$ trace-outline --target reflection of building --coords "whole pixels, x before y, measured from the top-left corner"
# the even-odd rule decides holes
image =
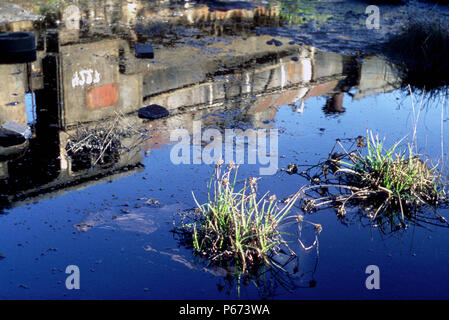
[[[384,60],[376,56],[371,56],[364,59],[360,72],[360,76],[357,87],[357,92],[354,98],[357,99],[376,94],[392,91],[400,86],[400,82],[389,64]]]
[[[85,158],[76,157],[69,159],[66,148],[68,139],[74,136],[76,130],[61,131],[56,128],[36,128],[36,137],[31,139],[28,148],[0,161],[0,185],[1,201],[0,206],[6,206],[22,204],[32,202],[42,198],[55,196],[74,189],[82,188],[86,186],[113,179],[132,173],[141,167],[142,155],[135,140],[139,137],[131,136],[120,140],[121,145],[115,157],[109,157],[110,161],[104,162],[100,165],[93,167],[92,164],[95,160],[86,155],[90,163],[86,163]]]
[[[1,85],[0,94],[0,124],[7,120],[11,120],[20,124],[26,125],[28,121],[26,113],[25,98],[25,93],[27,90],[28,84],[26,64],[0,64],[0,81]]]
[[[7,202],[20,202],[29,197],[37,197],[41,194],[58,194],[68,189],[115,177],[127,168],[138,168],[142,160],[141,149],[148,150],[169,142],[169,131],[175,128],[185,128],[191,133],[192,120],[202,120],[205,126],[212,125],[225,128],[239,122],[252,127],[269,128],[279,105],[300,104],[313,96],[329,96],[326,110],[330,112],[343,112],[342,93],[359,86],[358,96],[393,89],[390,85],[394,79],[390,76],[378,76],[374,73],[382,66],[388,74],[386,64],[377,57],[370,57],[361,62],[341,54],[321,52],[313,48],[289,44],[289,39],[277,38],[284,43],[278,47],[266,43],[273,37],[252,35],[201,45],[156,48],[154,60],[137,59],[134,54],[133,43],[108,31],[98,36],[102,25],[109,28],[115,20],[123,24],[131,24],[146,14],[150,16],[151,10],[144,10],[139,1],[100,1],[81,13],[81,20],[88,18],[91,23],[89,31],[84,33],[82,23],[79,29],[67,29],[66,24],[52,30],[38,31],[38,60],[29,67],[18,65],[0,65],[0,75],[3,85],[0,89],[0,121],[11,120],[21,123],[27,123],[24,101],[28,86],[35,92],[37,120],[34,137],[30,140],[28,152],[19,149],[14,157],[3,155],[0,165],[0,190]],[[120,144],[132,152],[120,152],[103,165],[92,167],[96,160],[86,155],[70,156],[67,147],[69,137],[73,136],[77,125],[91,126],[122,114],[131,114],[143,106],[155,103],[170,109],[171,117],[148,123],[136,119],[141,128],[149,130],[151,137],[143,142],[135,135],[121,139]],[[200,6],[187,11],[188,15],[177,18],[190,20],[197,24],[243,18],[254,21],[275,13],[239,10],[211,12]],[[211,113],[221,108],[240,111],[222,118]],[[95,28],[96,36],[90,36]]]
[[[80,122],[90,122],[114,116],[118,112],[126,114],[135,111],[145,104],[156,103],[164,106],[173,112],[179,112],[191,108],[217,104],[247,96],[256,96],[278,91],[286,91],[277,103],[288,104],[309,96],[325,94],[341,90],[340,81],[349,77],[344,70],[346,64],[353,61],[334,54],[329,56],[339,59],[326,59],[327,54],[313,51],[309,48],[286,44],[279,48],[265,44],[271,37],[263,36],[253,36],[245,39],[234,39],[231,46],[221,43],[214,43],[204,48],[190,47],[162,48],[157,51],[154,61],[137,59],[127,41],[119,39],[105,39],[87,43],[65,44],[46,42],[52,49],[42,61],[45,85],[36,92],[39,114],[44,109],[53,123],[63,129],[68,128]],[[299,61],[294,61],[289,58],[300,55]],[[53,103],[52,111],[44,106]],[[214,54],[205,54],[209,50]],[[52,36],[57,40],[57,34]]]

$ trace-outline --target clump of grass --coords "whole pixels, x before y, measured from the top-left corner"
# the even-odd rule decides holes
[[[257,197],[257,178],[250,178],[245,181],[242,189],[236,190],[238,168],[231,164],[226,171],[222,172],[223,162],[217,163],[217,165],[209,183],[208,192],[208,201],[204,204],[200,205],[194,196],[197,207],[193,214],[189,216],[189,222],[183,221],[178,228],[184,235],[188,235],[195,252],[217,265],[236,266],[243,272],[251,268],[256,269],[262,265],[275,263],[271,258],[281,250],[290,250],[282,237],[283,233],[279,229],[279,225],[289,212],[299,196],[299,193],[290,198],[284,206],[280,208],[274,195],[268,197],[268,192],[260,198]]]
[[[299,173],[313,183],[303,188],[304,201],[303,210],[309,211],[328,206],[334,207],[340,217],[344,217],[349,206],[364,208],[371,219],[380,222],[385,218],[392,224],[405,226],[405,220],[413,221],[420,208],[432,206],[434,207],[447,202],[445,187],[441,175],[436,166],[429,166],[427,162],[422,160],[420,156],[414,152],[411,145],[403,145],[401,140],[389,148],[384,147],[384,141],[368,133],[366,141],[362,137],[358,137],[358,148],[353,151],[347,151],[341,143],[337,141],[343,152],[332,152],[327,160]],[[310,194],[310,192],[318,194],[318,197]]]
[[[250,178],[243,181],[237,181],[238,168],[231,163],[226,170],[221,161],[216,167],[209,182],[207,202],[201,205],[193,195],[197,208],[178,213],[175,217],[173,232],[180,244],[188,249],[192,249],[200,264],[205,264],[205,269],[212,268],[224,276],[225,286],[219,285],[219,290],[230,290],[236,285],[237,295],[240,296],[240,286],[254,284],[262,298],[274,297],[276,289],[282,288],[288,291],[293,291],[299,287],[313,287],[316,283],[313,278],[318,260],[318,236],[322,230],[321,225],[307,221],[303,215],[288,214],[300,196],[299,192],[281,201],[276,201],[276,196],[267,193],[259,198],[257,194],[257,178]],[[316,248],[317,256],[313,269],[304,272],[297,252],[301,250],[308,251]],[[307,245],[301,240],[306,223],[312,227],[315,233],[313,243]],[[180,217],[180,221],[175,220]]]
[[[374,137],[371,132],[367,140],[367,154],[352,154],[350,158],[351,162],[346,163],[350,169],[346,169],[345,172],[353,176],[355,183],[361,188],[367,188],[376,191],[384,191],[386,195],[386,206],[398,205],[403,212],[404,208],[401,202],[405,202],[406,207],[413,207],[425,204],[436,205],[444,196],[444,189],[439,189],[439,174],[435,167],[429,167],[419,156],[414,153],[411,145],[407,146],[406,150],[401,150],[400,145],[401,141],[397,142],[391,147],[387,149],[384,146],[384,141],[379,140],[378,136]]]
[[[432,20],[427,20],[424,18],[417,20],[415,18],[404,26],[400,32],[394,36],[386,43],[384,52],[392,63],[402,81],[402,87],[408,91],[409,84],[414,91],[425,92],[433,95],[442,91],[446,93],[449,86],[449,58],[447,54],[449,51],[449,34],[447,21],[432,18]]]

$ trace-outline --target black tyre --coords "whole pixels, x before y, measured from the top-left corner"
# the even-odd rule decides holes
[[[7,33],[0,33],[0,63],[21,63],[32,62],[36,60],[36,43],[34,34],[25,32],[9,32]]]
[[[141,108],[138,110],[138,114],[139,118],[141,118],[153,120],[161,118],[166,117],[169,115],[169,111],[163,107],[158,105],[153,104],[146,107]]]

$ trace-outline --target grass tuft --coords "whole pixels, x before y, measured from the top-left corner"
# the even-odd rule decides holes
[[[413,152],[413,147],[409,144],[406,149],[400,147],[402,140],[396,143],[391,148],[385,149],[383,140],[379,140],[378,136],[374,137],[371,132],[367,140],[367,152],[363,154],[358,153],[350,157],[351,162],[347,163],[348,167],[354,168],[352,172],[346,171],[354,175],[355,183],[362,188],[369,188],[373,190],[380,190],[386,192],[391,201],[400,205],[403,200],[406,200],[408,204],[413,205],[429,204],[434,205],[442,198],[443,194],[438,189],[439,174],[434,167],[430,168],[420,157]]]
[[[238,168],[231,164],[226,171],[222,172],[222,163],[218,163],[209,183],[208,192],[208,201],[200,205],[193,194],[197,207],[193,213],[187,217],[189,222],[183,221],[178,228],[184,235],[188,235],[195,252],[205,258],[210,259],[215,265],[238,266],[243,273],[250,268],[257,268],[263,265],[273,263],[272,257],[279,251],[281,247],[289,249],[286,243],[282,238],[283,233],[279,230],[279,226],[299,197],[299,193],[290,198],[284,206],[280,208],[274,195],[268,197],[268,192],[260,198],[257,197],[257,178],[250,178],[245,181],[242,189],[236,190]]]
[[[354,151],[347,151],[339,140],[337,144],[344,152],[331,152],[327,160],[298,173],[308,179],[312,184],[303,188],[303,211],[311,211],[330,206],[335,208],[339,217],[344,217],[349,207],[363,208],[371,219],[381,223],[387,220],[390,225],[405,226],[405,221],[416,221],[417,214],[422,207],[435,207],[447,202],[446,185],[442,180],[442,176],[437,166],[429,166],[428,162],[423,160],[421,155],[416,154],[410,144],[406,145],[402,143],[403,139],[389,148],[385,148],[385,141],[369,132],[365,140],[362,136],[358,138],[357,147]],[[442,217],[436,217],[446,227],[448,221],[443,221]]]

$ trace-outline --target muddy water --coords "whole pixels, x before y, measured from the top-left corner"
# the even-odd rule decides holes
[[[191,135],[197,122],[204,129],[278,129],[277,173],[261,176],[259,193],[269,191],[281,199],[291,195],[307,182],[282,170],[292,163],[306,166],[325,159],[337,140],[348,141],[371,130],[391,144],[407,135],[412,137],[415,123],[419,151],[436,161],[448,162],[449,113],[443,96],[420,104],[421,96],[398,89],[399,81],[391,66],[382,56],[374,55],[377,42],[400,25],[405,13],[422,12],[432,8],[423,4],[395,7],[385,6],[387,26],[376,34],[368,34],[360,23],[365,6],[360,3],[324,3],[296,12],[306,22],[284,17],[262,2],[256,4],[241,2],[226,10],[216,3],[160,4],[160,23],[150,22],[156,15],[155,8],[136,2],[137,14],[111,14],[123,8],[119,1],[103,12],[94,6],[89,10],[100,19],[86,19],[85,34],[59,34],[61,78],[52,73],[52,48],[40,51],[41,59],[32,65],[36,71],[32,88],[36,118],[31,139],[26,144],[2,149],[1,167],[0,268],[1,298],[111,299],[236,299],[338,299],[449,298],[449,229],[427,223],[384,234],[368,220],[352,212],[341,221],[331,209],[305,215],[308,221],[320,224],[319,246],[307,251],[297,245],[297,268],[282,285],[271,277],[264,283],[243,282],[238,293],[236,281],[222,268],[210,267],[191,253],[170,231],[175,213],[194,207],[192,190],[200,202],[207,201],[206,187],[214,165],[203,164],[174,164],[170,157],[175,143],[170,141],[170,132],[183,128]],[[109,128],[113,125],[116,112],[120,112],[120,126],[133,128],[118,137],[120,147],[102,155],[74,156],[67,147],[81,132],[99,128],[99,122]],[[17,110],[2,109],[1,117],[29,124],[33,100],[25,97],[24,81],[19,72],[26,73],[24,65],[0,65],[12,86],[1,90],[1,106],[20,99]],[[76,67],[90,66],[88,60],[94,60],[101,76],[100,83],[91,85],[118,87],[118,99],[115,105],[88,104],[88,89],[73,85],[72,72],[80,72]],[[150,122],[137,118],[135,108],[157,102],[171,111],[171,117]],[[142,61],[134,58],[132,49],[122,41],[154,41],[155,59]],[[77,265],[81,272],[81,290],[66,290],[67,265]],[[380,270],[380,290],[367,290],[365,268],[376,264]],[[261,164],[241,164],[240,178],[260,176]],[[300,237],[306,247],[315,241],[313,229],[306,227]],[[52,94],[52,84],[57,84],[64,96]],[[283,46],[267,44],[274,36]],[[441,209],[438,214],[449,219],[449,210]],[[40,28],[35,34],[48,34]],[[291,4],[282,3],[292,12]]]

